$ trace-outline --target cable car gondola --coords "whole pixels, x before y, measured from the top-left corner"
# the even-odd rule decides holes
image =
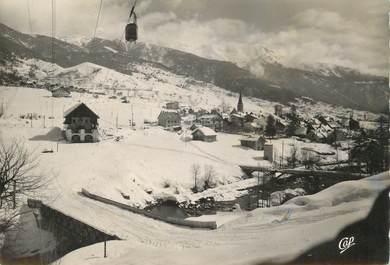
[[[138,31],[137,20],[137,16],[134,10],[136,3],[137,2],[135,2],[131,10],[129,17],[129,22],[133,17],[133,21],[127,24],[125,30],[125,37],[126,41],[131,42],[135,42],[138,38]]]

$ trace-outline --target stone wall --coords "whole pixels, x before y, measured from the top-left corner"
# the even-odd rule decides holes
[[[41,229],[49,231],[55,236],[57,243],[55,257],[59,258],[70,252],[79,248],[101,242],[112,240],[119,240],[120,238],[115,235],[110,234],[65,214],[37,200],[32,200],[28,199],[28,206],[31,208],[35,208],[39,209],[38,225]]]

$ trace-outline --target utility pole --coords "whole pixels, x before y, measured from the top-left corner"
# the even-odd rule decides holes
[[[257,192],[257,204],[256,202],[257,208],[259,208],[260,192],[260,186],[259,188],[260,184],[260,173],[261,172],[257,171],[257,179],[258,179],[257,183],[258,187]]]
[[[335,127],[334,130],[334,136],[335,142],[336,156],[336,161],[338,164],[339,160],[338,150],[337,141],[337,132]]]
[[[52,106],[51,116],[52,126],[50,127],[54,127],[54,106],[53,99],[51,100]]]
[[[197,176],[195,173],[194,180],[194,187],[197,192]]]
[[[133,130],[133,121],[134,117],[133,108],[133,104],[131,104],[131,127]]]
[[[3,98],[1,107],[0,112],[0,117],[4,115],[4,100]]]
[[[45,123],[45,115],[43,115],[43,128],[46,128]]]
[[[108,257],[107,256],[106,242],[106,240],[104,240],[104,258]]]
[[[282,168],[283,164],[284,149],[284,141],[282,141],[282,150],[281,161],[280,168]]]

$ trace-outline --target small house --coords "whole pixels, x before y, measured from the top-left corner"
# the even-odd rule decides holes
[[[299,124],[295,130],[294,133],[295,136],[299,136],[302,137],[307,136],[307,132],[308,130],[306,126],[302,124]]]
[[[359,121],[356,120],[351,117],[349,120],[349,129],[352,130],[359,130],[360,128],[360,126]]]
[[[201,127],[201,126],[194,123],[195,124],[193,124],[188,128],[192,131],[193,131],[198,128]]]
[[[256,137],[248,137],[241,139],[240,140],[241,146],[247,147],[251,148],[255,150],[262,150],[264,149],[264,145],[266,141],[264,137],[263,136],[260,136]]]
[[[245,122],[247,122],[251,123],[258,119],[258,116],[256,115],[252,112],[248,113],[246,113],[245,116]]]
[[[279,104],[276,104],[274,107],[274,114],[279,117],[281,117],[283,113],[283,106]]]
[[[63,88],[59,88],[52,91],[52,97],[57,97],[55,98],[64,97],[71,97],[71,93],[67,90]]]
[[[198,140],[208,142],[212,142],[216,141],[217,134],[216,133],[213,129],[206,127],[199,127],[192,132],[193,140]]]
[[[200,116],[196,119],[196,123],[200,124],[203,126],[211,128],[215,130],[222,130],[223,125],[223,121],[221,116],[218,114],[206,114],[201,116]]]
[[[287,126],[287,122],[286,121],[281,119],[277,117],[276,116],[275,123],[275,128],[277,133],[283,133],[285,130]]]
[[[245,115],[246,114],[237,112],[230,115],[230,120],[232,124],[235,128],[236,129],[242,129],[244,127],[245,119]]]
[[[174,110],[178,110],[179,108],[179,102],[175,101],[171,101],[173,102],[167,102],[166,105],[166,109]]]
[[[79,103],[68,110],[64,114],[65,121],[64,122],[64,127],[66,140],[70,142],[97,142],[99,139],[98,126],[98,122],[99,116],[83,103]]]
[[[169,110],[165,109],[161,111],[158,117],[158,125],[163,127],[166,128],[178,127],[181,126],[181,117],[177,110]]]
[[[189,115],[182,116],[182,120],[185,125],[190,126],[191,126],[196,123],[196,116],[192,114],[187,114]]]

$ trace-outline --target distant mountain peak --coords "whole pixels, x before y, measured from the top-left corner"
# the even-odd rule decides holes
[[[67,68],[87,62],[93,63],[126,75],[131,75],[138,71],[137,66],[151,66],[201,82],[209,83],[235,93],[241,90],[244,97],[248,96],[286,103],[300,96],[307,96],[319,101],[357,109],[369,110],[376,112],[387,110],[387,99],[389,95],[387,78],[364,74],[345,67],[322,64],[301,67],[288,67],[280,63],[284,58],[271,49],[258,44],[255,53],[246,55],[248,59],[239,63],[205,58],[186,52],[151,44],[139,42],[125,45],[122,42],[97,38],[93,39],[66,39],[60,40],[41,35],[33,36],[21,33],[4,25],[0,24],[0,66],[12,62],[17,58],[36,59],[48,62],[52,62],[62,67]],[[54,58],[51,52],[52,44],[54,44]]]

